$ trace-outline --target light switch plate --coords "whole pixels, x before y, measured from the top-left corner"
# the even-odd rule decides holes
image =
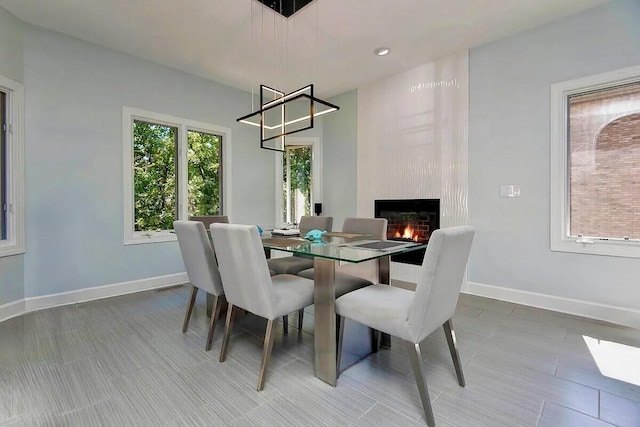
[[[520,186],[518,185],[500,185],[500,197],[511,198],[519,197],[520,195]]]

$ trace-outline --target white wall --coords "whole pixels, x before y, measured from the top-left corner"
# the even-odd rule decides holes
[[[251,109],[250,94],[140,59],[32,26],[25,26],[24,47],[24,78],[26,97],[26,127],[27,249],[24,268],[25,296],[31,297],[184,272],[177,242],[124,246],[122,239],[123,215],[122,150],[122,105],[130,106],[232,128],[233,168],[231,198],[232,220],[241,223],[274,224],[274,169],[272,152],[260,150],[257,129],[236,123],[235,119]]]
[[[640,306],[639,278],[640,259],[622,258],[551,252],[549,248],[549,155],[550,111],[549,88],[552,83],[640,64],[640,2],[622,0],[510,37],[470,50],[469,214],[471,223],[477,230],[470,260],[469,281],[496,286],[494,294],[501,294],[505,288],[522,291],[638,310]],[[521,197],[513,199],[498,198],[500,184],[521,184]],[[553,301],[533,295],[521,294],[526,300]],[[561,309],[577,305],[560,301],[556,308]]]
[[[18,82],[23,82],[23,59],[22,50],[23,26],[21,21],[0,7],[0,75],[11,79]],[[23,275],[24,265],[24,255],[17,255],[8,257],[0,257],[0,305],[24,298],[24,279]]]
[[[344,218],[357,216],[356,201],[356,167],[357,127],[357,91],[353,90],[330,99],[329,102],[339,106],[340,110],[322,117],[323,125],[323,215],[334,217],[333,230],[341,230]]]
[[[467,168],[468,90],[468,52],[464,51],[360,88],[358,89],[357,168],[357,216],[374,217],[374,199],[393,199],[436,198],[441,199],[441,227],[445,227],[467,223],[467,197],[468,191]],[[392,263],[390,277],[417,283],[419,267],[406,264]]]

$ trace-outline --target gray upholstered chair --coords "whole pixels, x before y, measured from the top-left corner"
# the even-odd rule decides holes
[[[339,369],[345,317],[367,325],[372,328],[405,340],[410,358],[428,425],[433,426],[435,423],[428,391],[421,367],[421,357],[419,343],[439,327],[443,326],[458,379],[459,385],[464,387],[465,383],[451,319],[455,310],[467,264],[469,253],[474,235],[474,228],[467,226],[459,226],[434,231],[430,238],[422,266],[419,280],[415,292],[386,285],[373,285],[347,294],[337,299],[335,304],[336,312],[339,316],[338,349],[338,373]]]
[[[306,269],[313,268],[313,258],[293,255],[288,257],[268,259],[269,268],[275,272],[275,274],[297,274],[301,271]],[[333,218],[328,216],[303,216],[300,221],[299,227],[301,236],[303,236],[309,231],[315,229],[320,230],[331,231],[332,228]]]
[[[279,258],[275,258],[267,260],[269,268],[273,273],[272,275],[283,274],[290,274],[297,275],[300,271],[313,268],[314,263],[313,258],[296,255]],[[315,230],[332,231],[333,217],[327,216],[302,216],[300,222],[299,227],[301,236],[305,236],[308,231]],[[302,330],[304,310],[298,311],[298,330]],[[288,316],[283,317],[283,330],[286,335],[288,332]]]
[[[225,215],[208,215],[206,216],[190,216],[189,219],[191,221],[198,221],[203,223],[205,230],[209,228],[210,224],[215,223],[229,223],[229,218]]]
[[[347,264],[336,267],[335,280],[335,292],[336,298],[354,290],[371,285],[378,280],[379,275],[378,268],[378,262],[376,260],[352,265]],[[371,235],[370,239],[381,240],[386,240],[387,226],[387,220],[383,218],[346,218],[343,223],[342,232],[348,233],[367,234]],[[299,276],[307,278],[313,279],[314,275],[314,268],[300,271]]]
[[[191,292],[185,315],[182,332],[187,332],[198,290],[201,289],[214,296],[210,324],[205,348],[208,352],[211,348],[216,321],[219,316],[222,305],[221,298],[224,298],[224,292],[213,249],[202,222],[178,220],[173,222],[188,277],[192,285]]]
[[[280,317],[305,307],[313,303],[314,287],[313,281],[289,274],[270,276],[265,253],[256,227],[252,225],[212,224],[210,227],[214,246],[218,255],[218,263],[226,298],[229,304],[226,320],[225,331],[219,362],[224,362],[228,350],[230,333],[233,325],[234,307],[240,308],[267,319],[267,326],[265,334],[262,360],[257,387],[258,391],[263,389],[274,340],[275,333],[274,329]]]

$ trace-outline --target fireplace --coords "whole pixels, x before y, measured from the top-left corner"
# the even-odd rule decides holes
[[[428,242],[431,233],[440,227],[440,199],[397,199],[395,200],[375,200],[375,218],[386,218],[388,222],[387,235],[387,240],[413,241],[424,243]],[[391,261],[417,265],[421,265],[426,250],[419,250],[397,255],[391,257]]]

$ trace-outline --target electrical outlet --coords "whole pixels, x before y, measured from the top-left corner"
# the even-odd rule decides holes
[[[519,197],[520,195],[520,186],[518,185],[500,185],[500,197],[508,198],[512,198]]]

